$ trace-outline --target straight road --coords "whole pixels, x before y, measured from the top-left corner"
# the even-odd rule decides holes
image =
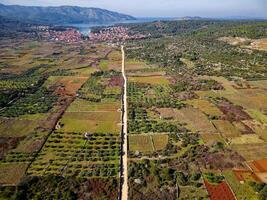
[[[127,162],[128,146],[127,127],[127,80],[125,72],[125,57],[124,46],[121,46],[122,58],[122,74],[124,81],[123,101],[123,118],[122,116],[123,123],[122,138],[123,136],[122,143],[122,153],[120,179],[121,177],[121,195],[120,199],[123,200],[127,200],[128,198],[128,177]]]

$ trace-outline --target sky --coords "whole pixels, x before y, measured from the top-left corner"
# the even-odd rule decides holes
[[[213,17],[238,17],[236,16],[244,17],[267,18],[267,0],[0,0],[0,3],[6,4],[10,4],[40,6],[48,6],[71,5],[87,7],[97,7],[110,10],[132,15],[136,17],[175,17],[190,16]]]

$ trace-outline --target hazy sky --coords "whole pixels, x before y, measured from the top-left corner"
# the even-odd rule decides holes
[[[7,4],[34,5],[50,6],[67,5],[71,5],[91,7],[96,7],[103,8],[128,14],[138,17],[169,17],[192,16],[212,17],[239,16],[262,17],[267,18],[267,0],[0,0],[0,3]]]

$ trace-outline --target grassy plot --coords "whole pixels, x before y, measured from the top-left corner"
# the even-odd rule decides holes
[[[50,133],[47,131],[43,131],[45,132],[38,132],[28,136],[22,141],[19,144],[14,150],[14,152],[31,153],[37,152],[40,148],[45,140],[46,136]]]
[[[168,85],[170,82],[163,76],[152,76],[144,77],[136,76],[132,76],[128,78],[129,82],[133,82],[142,83],[156,85]]]
[[[162,135],[158,134],[156,135],[152,135],[152,140],[154,147],[154,148],[156,151],[161,150],[163,150],[166,146],[168,143],[169,138],[168,135]]]
[[[222,137],[219,133],[213,133],[209,134],[202,134],[201,137],[206,144],[211,145],[217,142],[225,143],[224,139]]]
[[[187,124],[187,127],[192,130],[194,131],[198,131],[202,134],[216,133],[217,132],[215,128],[214,128],[212,124],[205,115],[199,110],[195,108],[191,107],[185,107],[187,108],[177,109],[165,109],[167,108],[161,109],[157,109],[160,113],[161,116],[165,118],[172,118],[180,123],[184,123]]]
[[[154,151],[153,144],[151,138],[151,136],[143,135],[130,135],[129,138],[129,147],[130,151],[137,152],[135,151],[141,152],[150,153]]]
[[[266,101],[267,103],[267,98],[266,91],[262,89],[241,89],[243,90],[238,90],[238,94],[237,92],[236,95],[226,94],[222,93],[222,97],[223,96],[232,102],[237,105],[239,105],[247,109],[250,109],[263,110],[267,109],[267,106]]]
[[[76,91],[85,83],[88,78],[89,77],[85,77],[67,76],[50,76],[44,85],[48,88],[55,87],[55,86],[59,87],[61,86],[65,89],[57,89],[56,92],[60,94],[62,93],[71,94],[76,94]]]
[[[83,77],[88,77],[93,73],[97,71],[97,69],[95,68],[89,67],[85,67],[87,68],[77,69],[71,70],[69,71],[74,73],[78,75],[76,76]]]
[[[19,137],[26,136],[30,134],[35,131],[36,128],[40,126],[40,121],[35,120],[31,120],[13,119],[0,118],[0,136],[5,137]]]
[[[251,144],[235,144],[231,145],[231,148],[237,152],[248,161],[260,159],[266,158],[267,146],[267,144],[265,143],[259,143],[253,144],[253,143]]]
[[[120,131],[120,124],[119,126],[121,116],[120,112],[77,112],[73,113],[67,112],[60,121],[60,124],[62,124],[62,127],[57,131],[64,132],[76,132],[83,133],[87,132],[96,133],[102,133],[106,132],[115,133],[119,133]]]
[[[125,67],[126,71],[135,71],[145,69],[147,69],[151,67],[144,62],[133,60],[126,60]]]
[[[22,177],[24,176],[26,168],[27,168],[28,164],[9,163],[6,164],[2,163],[1,163],[0,166],[0,184],[14,185],[18,184]]]
[[[204,113],[210,116],[220,117],[224,115],[223,114],[218,108],[208,101],[203,99],[195,99],[193,100],[189,100],[185,102],[190,105],[191,105],[196,108],[200,110]]]
[[[232,82],[223,77],[219,77],[211,76],[213,77],[209,77],[216,81],[222,84],[225,90],[223,91],[216,91],[220,93],[221,92],[223,92],[227,94],[233,94],[237,93],[237,91],[234,86],[235,86],[235,83]]]
[[[253,130],[258,136],[261,136],[259,137],[267,142],[267,124],[263,124],[258,121],[254,120],[245,120],[247,121],[243,121],[243,123]]]
[[[224,171],[223,174],[237,198],[238,199],[243,199],[256,200],[258,199],[257,195],[250,186],[249,187],[247,180],[244,184],[240,184],[236,177],[232,171]]]
[[[203,98],[206,97],[224,97],[228,99],[230,101],[235,104],[243,107],[246,109],[251,109],[258,110],[258,111],[267,109],[267,106],[265,102],[267,102],[267,97],[265,89],[265,86],[259,87],[260,88],[240,89],[238,90],[233,87],[234,83],[231,82],[224,78],[220,77],[211,77],[215,80],[221,83],[225,89],[226,90],[210,91],[204,91],[196,92],[199,96]],[[258,82],[257,84],[253,83],[256,85],[260,85]]]
[[[107,60],[102,60],[99,64],[99,66],[100,70],[104,71],[113,70],[117,71],[121,71],[121,52],[119,51],[113,51],[107,56]]]
[[[103,93],[105,95],[121,95],[121,92],[122,88],[118,86],[114,87],[106,87]]]
[[[68,108],[66,112],[78,112],[83,111],[81,112],[92,111],[99,111],[97,112],[106,111],[118,111],[119,108],[120,110],[121,104],[118,100],[117,102],[112,102],[100,103],[90,102],[86,100],[80,99],[76,99]]]
[[[231,139],[231,144],[248,144],[248,145],[253,143],[257,144],[258,143],[264,143],[265,141],[261,139],[260,138],[258,135],[254,134],[247,134],[249,135],[244,135]]]
[[[212,122],[220,133],[221,132],[222,136],[223,135],[225,139],[230,139],[241,136],[241,134],[237,128],[232,124],[231,123],[231,122],[224,120],[213,120]]]
[[[249,84],[253,87],[259,88],[262,89],[267,89],[267,80],[261,80],[257,81],[249,81]]]
[[[248,109],[247,111],[250,116],[254,119],[263,124],[267,124],[267,116],[263,114],[263,113],[258,110],[252,109]]]
[[[112,51],[113,52],[109,53],[108,58],[109,60],[116,61],[121,61],[121,56],[122,58],[121,53],[120,51],[114,51],[116,50]]]
[[[181,186],[180,188],[179,186],[180,192],[180,194],[178,199],[181,200],[198,199],[208,200],[209,198],[206,190],[203,186],[198,188],[197,187],[189,186]]]
[[[130,151],[136,152],[135,151],[147,153],[156,151],[163,150],[166,146],[168,142],[169,137],[165,134],[155,134],[151,135],[130,135],[129,138],[129,145]]]
[[[121,62],[119,61],[120,62],[116,61],[101,61],[99,65],[100,70],[105,71],[112,70],[117,71],[121,71]]]

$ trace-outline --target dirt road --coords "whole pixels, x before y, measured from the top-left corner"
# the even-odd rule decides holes
[[[122,183],[121,192],[121,200],[127,200],[128,198],[128,184],[127,161],[128,147],[127,128],[127,80],[125,72],[125,57],[124,48],[125,47],[121,46],[122,58],[122,74],[124,81],[123,103],[123,129],[122,152],[122,156],[121,165],[122,163],[121,170],[121,179]]]

